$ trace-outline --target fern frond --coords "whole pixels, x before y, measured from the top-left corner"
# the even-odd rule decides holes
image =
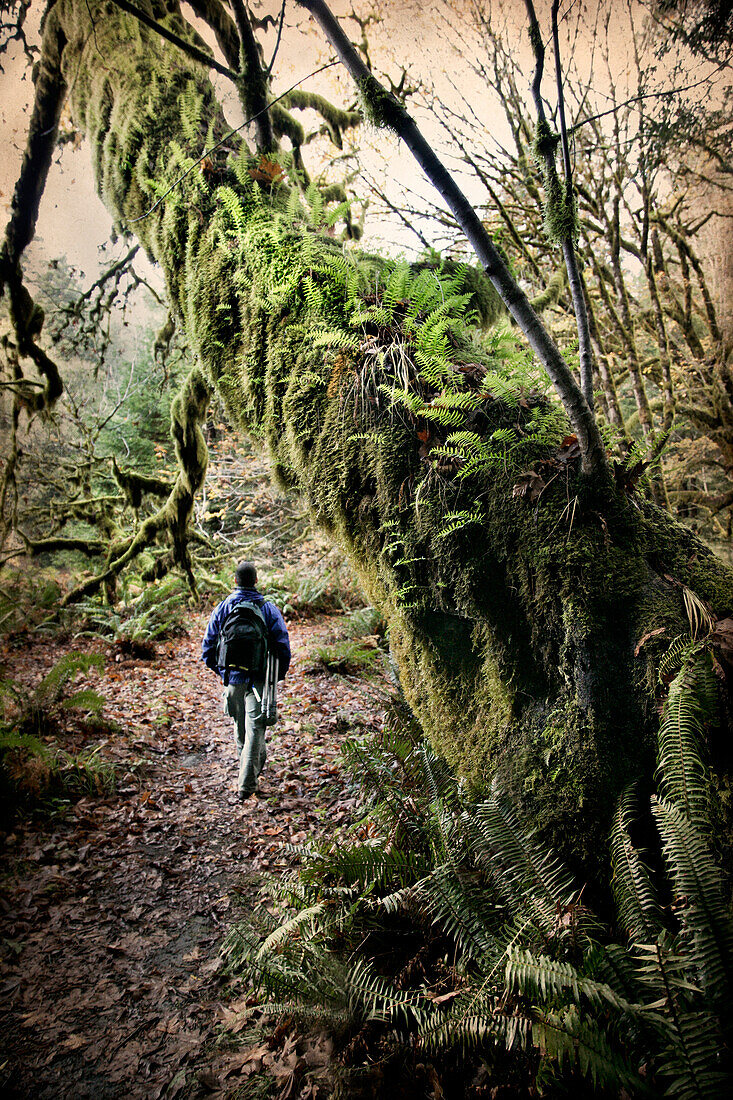
[[[483,967],[498,966],[503,953],[503,942],[499,937],[507,916],[505,908],[498,903],[486,886],[486,882],[468,869],[461,870],[444,863],[415,885],[412,890],[412,896],[431,920],[453,939],[467,959],[481,960]]]
[[[324,905],[320,903],[304,909],[297,912],[288,920],[279,925],[262,941],[255,954],[254,959],[259,960],[272,954],[283,946],[286,940],[300,934],[302,926],[307,923],[313,923],[317,917],[323,913]]]
[[[613,873],[613,888],[621,924],[635,942],[646,942],[655,940],[662,926],[661,909],[647,869],[631,841],[629,827],[633,809],[633,790],[629,789],[623,794],[614,817],[611,834],[611,853]]]
[[[104,659],[100,654],[71,652],[64,655],[43,678],[35,690],[35,696],[39,705],[46,705],[57,699],[65,683],[79,672],[86,673],[93,667],[100,668],[104,667]]]
[[[21,750],[45,758],[49,756],[49,748],[45,743],[35,736],[30,734],[20,733],[14,730],[0,729],[0,754],[12,750]]]
[[[232,225],[236,235],[243,240],[247,230],[247,217],[239,196],[231,187],[224,185],[217,189],[216,195]]]
[[[671,673],[678,669],[690,659],[699,650],[699,646],[689,633],[675,636],[659,661],[658,678],[661,684],[669,677]]]
[[[644,1012],[644,1008],[623,998],[609,984],[591,979],[569,963],[556,960],[543,955],[535,956],[528,949],[512,946],[508,949],[505,973],[507,987],[535,1001],[545,1003],[571,993],[575,1001],[585,998],[591,1006],[598,1008],[604,1005],[619,1013],[627,1013],[633,1016]]]
[[[472,853],[478,864],[488,869],[517,912],[532,923],[549,940],[559,933],[559,917],[577,897],[578,892],[568,872],[554,854],[542,845],[520,825],[514,813],[503,799],[495,795],[477,806],[468,823],[468,839]]]
[[[561,1068],[565,1066],[576,1067],[584,1077],[589,1078],[594,1087],[607,1087],[613,1090],[621,1085],[634,1096],[654,1095],[639,1074],[610,1043],[602,1027],[592,1020],[586,1020],[574,1005],[559,1011],[537,1014],[532,1020],[531,1037],[532,1045],[546,1056],[555,1060]]]
[[[662,840],[664,857],[678,897],[683,903],[678,916],[692,937],[694,946],[694,964],[703,988],[714,1004],[729,1004],[733,982],[733,924],[723,896],[721,875],[713,860],[709,847],[699,830],[677,805],[661,799],[653,799],[652,808]]]
[[[192,143],[198,139],[203,112],[203,96],[198,91],[194,81],[190,81],[183,92],[179,96],[180,123],[183,134],[188,141]]]
[[[730,1077],[720,1066],[721,1053],[725,1048],[724,1040],[716,1021],[709,1013],[685,1010],[674,1015],[674,1042],[669,1043],[658,1061],[659,1075],[669,1083],[664,1095],[676,1097],[680,1100],[720,1100],[730,1092]]]
[[[463,990],[447,1009],[437,1010],[426,1017],[419,1031],[420,1041],[427,1051],[460,1050],[465,1056],[476,1050],[485,1050],[497,1044],[512,1048],[527,1049],[531,1023],[524,1016],[508,1015],[491,982]]]
[[[333,875],[348,886],[357,885],[363,889],[394,887],[413,883],[426,872],[425,857],[415,850],[403,851],[397,848],[387,849],[378,844],[358,844],[346,846],[339,845],[310,858],[307,866],[301,870],[302,881],[321,881],[328,875]]]
[[[395,1024],[401,1023],[419,1025],[426,1015],[423,995],[411,990],[399,990],[387,979],[376,973],[370,963],[362,958],[349,972],[345,988],[350,1004],[362,1010],[365,1020],[378,1021]]]
[[[354,334],[338,329],[333,330],[319,331],[313,336],[312,341],[313,347],[331,347],[343,350],[349,350],[355,352],[359,350],[360,343],[359,338]]]
[[[700,745],[704,732],[702,723],[704,715],[703,701],[697,690],[699,661],[688,660],[670,686],[659,732],[658,779],[663,798],[678,805],[692,822],[700,825],[707,821],[709,795],[707,770],[700,757]]]
[[[92,689],[83,689],[66,698],[61,704],[64,709],[74,709],[83,710],[88,713],[93,713],[98,714],[102,709],[105,703],[105,697]]]
[[[461,511],[448,513],[444,518],[444,524],[438,534],[438,538],[444,538],[472,524],[481,524],[485,518],[484,513],[477,511],[463,510]]]

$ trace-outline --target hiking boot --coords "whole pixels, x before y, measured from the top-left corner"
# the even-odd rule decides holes
[[[243,803],[255,796],[256,796],[257,792],[255,788],[254,790],[244,791],[239,791],[237,797],[239,802]]]

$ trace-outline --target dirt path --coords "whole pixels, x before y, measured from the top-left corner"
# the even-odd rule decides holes
[[[161,646],[156,660],[111,662],[97,685],[106,698],[105,715],[122,728],[99,751],[116,765],[118,780],[114,796],[84,798],[62,815],[22,822],[1,841],[0,960],[0,1096],[25,1098],[154,1098],[228,1093],[225,1076],[208,1067],[201,1049],[210,1049],[227,1011],[218,948],[237,911],[256,903],[263,874],[282,872],[290,863],[284,847],[347,821],[354,807],[337,765],[340,744],[349,731],[378,723],[379,702],[365,685],[308,669],[307,648],[333,631],[333,622],[325,618],[290,628],[297,660],[281,701],[281,720],[270,737],[268,763],[261,782],[262,797],[240,806],[235,799],[236,770],[230,731],[215,680],[197,658],[203,617],[191,623],[190,638]],[[59,658],[60,648],[50,643],[33,651],[36,678]]]

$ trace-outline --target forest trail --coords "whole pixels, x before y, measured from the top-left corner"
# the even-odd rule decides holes
[[[251,1001],[243,988],[225,976],[219,954],[222,938],[236,917],[257,902],[264,874],[278,874],[293,864],[284,846],[332,831],[351,817],[355,803],[338,768],[339,749],[349,731],[377,726],[384,704],[383,684],[330,674],[307,656],[310,648],[333,638],[335,615],[289,624],[295,659],[281,695],[280,720],[268,740],[268,761],[260,783],[262,796],[241,805],[236,801],[236,765],[229,719],[223,715],[220,688],[198,657],[206,615],[192,617],[189,636],[161,644],[154,660],[109,659],[93,686],[105,696],[104,718],[119,724],[119,731],[107,735],[99,754],[116,765],[117,785],[113,794],[84,797],[63,814],[21,820],[6,838],[0,861],[3,886],[0,898],[0,1011],[3,1021],[0,1054],[0,1094],[25,1099],[229,1096],[241,1089],[248,1056],[214,1049],[223,1025]],[[4,653],[6,674],[34,682],[71,646],[34,642],[34,649]]]

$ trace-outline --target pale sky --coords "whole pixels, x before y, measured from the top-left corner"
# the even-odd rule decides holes
[[[481,85],[446,45],[446,40],[459,49],[463,39],[461,14],[470,6],[469,0],[454,0],[438,8],[412,0],[384,0],[379,6],[384,16],[381,25],[369,27],[370,52],[376,68],[398,78],[401,64],[407,64],[412,77],[434,80],[439,97],[449,101],[451,80],[470,96],[478,114],[500,139],[508,140],[500,110],[491,108],[491,89]],[[69,144],[57,153],[42,206],[34,254],[52,257],[64,255],[91,278],[98,268],[98,246],[108,238],[111,222],[95,192],[87,147],[75,152]],[[22,153],[32,86],[22,59],[17,56],[5,60],[5,73],[0,76],[0,122],[4,154],[0,165],[0,211],[7,212]],[[276,67],[278,92],[330,59],[330,49],[318,33],[307,36],[296,30],[309,22],[308,16],[291,1],[287,8],[286,29]],[[390,134],[361,131],[358,139],[363,155],[375,174],[409,182],[421,194],[437,199],[407,151]],[[353,87],[345,71],[335,68],[303,85],[331,96],[339,104],[354,102]],[[628,35],[623,35],[627,17],[625,0],[614,0],[611,34],[614,41],[614,61],[620,80],[630,61]],[[592,40],[578,38],[573,59],[580,68],[590,66]],[[397,247],[415,247],[416,239],[400,228],[389,230]],[[241,120],[237,103],[227,87],[224,102],[233,126]],[[524,0],[505,0],[505,7],[517,13],[515,22],[524,27]],[[264,0],[256,13],[279,12],[279,0]],[[332,5],[338,15],[351,10],[351,0],[339,0]],[[44,5],[39,0],[28,22],[37,24]],[[586,21],[593,24],[593,0],[585,6]],[[417,110],[418,121],[429,131],[430,122]],[[358,31],[352,21],[344,25],[354,38]],[[275,35],[270,31],[264,49],[271,50]],[[551,94],[551,76],[548,72],[544,88]],[[537,10],[542,23],[545,5],[540,3]],[[519,38],[527,52],[526,32]],[[532,74],[527,53],[527,79]],[[384,236],[376,225],[377,239]]]

